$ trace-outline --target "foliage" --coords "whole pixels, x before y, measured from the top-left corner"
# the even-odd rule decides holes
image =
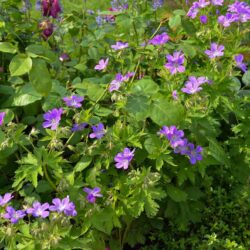
[[[250,97],[250,71],[246,69],[249,58],[248,22],[250,13],[245,13],[247,22],[232,20],[229,27],[224,27],[218,20],[218,15],[225,15],[233,1],[224,1],[222,6],[213,4],[200,8],[197,17],[193,18],[189,16],[191,3],[174,1],[176,6],[163,5],[161,1],[138,0],[134,1],[115,1],[102,3],[86,1],[62,1],[64,8],[53,6],[55,13],[46,7],[41,0],[40,10],[35,10],[35,2],[13,0],[0,0],[0,169],[2,174],[0,178],[1,245],[3,249],[117,249],[250,249],[249,235],[250,111],[249,107]],[[46,207],[44,211],[34,210],[37,200]],[[11,216],[10,206],[16,209],[16,214]],[[243,55],[244,61],[237,60],[236,55]],[[201,16],[207,16],[207,22],[202,21]],[[212,51],[217,46],[218,51]]]

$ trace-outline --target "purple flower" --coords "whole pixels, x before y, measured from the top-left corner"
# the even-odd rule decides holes
[[[68,54],[64,53],[60,55],[59,60],[62,62],[66,62],[70,61],[70,56]]]
[[[168,37],[167,33],[164,32],[164,33],[157,35],[155,37],[148,41],[149,44],[156,45],[162,45],[168,42],[169,40],[169,35]]]
[[[11,193],[5,193],[7,194],[3,194],[5,195],[3,196],[0,195],[0,206],[3,206],[9,202],[13,197]]]
[[[15,210],[13,207],[9,206],[6,209],[6,213],[2,216],[6,219],[11,220],[9,221],[13,224],[15,224],[26,215],[24,211],[22,210]]]
[[[81,123],[79,124],[74,124],[71,130],[74,132],[78,131],[82,131],[85,127],[86,129],[86,126],[89,124],[85,123]]]
[[[59,0],[41,0],[41,4],[43,16],[52,16],[53,18],[57,18],[58,14],[62,11],[61,4],[60,6]]]
[[[206,2],[206,0],[200,0],[197,2],[198,8],[204,8],[209,5],[210,5],[210,1]]]
[[[51,130],[56,130],[58,126],[61,119],[61,116],[63,112],[63,109],[61,108],[57,109],[55,108],[51,110],[44,114],[43,116],[46,121],[44,122],[43,123],[43,128],[46,128],[51,127]]]
[[[41,203],[37,201],[33,203],[33,207],[32,208],[28,208],[26,211],[27,214],[32,214],[32,216],[36,217],[40,217],[45,218],[49,216],[49,212],[48,210],[50,206],[48,203],[41,204]]]
[[[67,216],[75,216],[77,215],[77,211],[75,210],[75,206],[73,202],[70,201],[69,196],[67,196],[67,197],[61,200],[59,198],[55,198],[52,200],[53,206],[52,204],[49,208],[50,211],[55,211],[59,213],[63,213]]]
[[[198,146],[195,148],[194,144],[190,143],[188,145],[189,149],[187,153],[187,154],[189,157],[190,162],[193,166],[197,161],[201,161],[203,158],[202,159],[202,154],[201,154],[203,150],[204,149],[200,146]]]
[[[129,148],[125,148],[123,151],[123,152],[118,153],[115,157],[114,159],[116,163],[116,165],[115,163],[116,168],[120,169],[123,168],[124,170],[128,169],[129,164],[132,159],[133,159],[134,155],[134,153],[135,149],[132,150],[132,152]]]
[[[2,126],[4,121],[4,118],[6,114],[6,112],[0,112],[0,126]]]
[[[90,134],[89,137],[91,138],[95,138],[99,139],[103,137],[105,133],[104,127],[103,123],[100,123],[96,126],[91,126],[93,131],[94,132]]]
[[[125,43],[121,42],[116,42],[116,44],[111,46],[112,49],[116,50],[120,50],[128,47],[128,43],[126,41]]]
[[[234,14],[228,13],[224,16],[224,15],[219,16],[218,19],[218,23],[219,23],[225,27],[229,27],[231,24],[231,23],[235,21],[235,19],[233,15]]]
[[[234,13],[234,17],[235,21],[243,22],[243,23],[248,21],[249,19],[250,21],[250,6],[245,2],[243,2],[235,1],[233,4],[229,5],[228,11],[232,13]]]
[[[107,60],[101,59],[97,65],[96,64],[95,69],[100,71],[106,69],[106,68],[108,64],[109,58],[105,59]]]
[[[181,51],[177,51],[172,54],[174,55],[167,55],[166,57],[168,61],[164,66],[169,70],[172,75],[177,73],[178,72],[182,73],[183,72],[185,71],[185,66],[183,66],[184,62],[184,55]]]
[[[120,87],[122,83],[121,81],[113,80],[110,84],[109,88],[109,92],[111,92],[119,90]]]
[[[73,95],[69,97],[63,97],[63,100],[67,106],[71,107],[80,108],[82,104],[81,103],[82,101],[83,103],[84,97]]]
[[[83,191],[87,193],[87,197],[86,197],[89,202],[91,203],[95,203],[96,199],[96,197],[101,197],[104,195],[100,194],[101,189],[98,187],[96,187],[92,189],[86,187],[86,188],[83,189]]]
[[[225,47],[223,45],[219,45],[215,43],[211,43],[211,45],[210,50],[206,50],[205,53],[206,54],[208,55],[210,59],[211,59],[222,56],[224,55],[224,51],[223,53]]]
[[[177,154],[185,155],[187,154],[189,150],[188,141],[185,137],[183,140],[183,144],[178,146],[174,149],[174,153],[179,153]]]
[[[193,3],[193,4],[190,8],[187,14],[187,16],[193,19],[196,17],[199,12],[199,8],[198,7],[197,2]]]
[[[236,62],[236,66],[242,70],[244,72],[248,71],[247,70],[247,66],[244,62],[243,64],[244,56],[241,54],[239,54],[234,57],[234,58]]]
[[[208,17],[205,15],[201,15],[200,17],[200,21],[202,24],[206,24],[208,21]]]
[[[153,0],[153,6],[152,6],[154,10],[155,10],[162,7],[164,3],[164,0]]]
[[[222,6],[224,1],[225,0],[211,0],[212,5],[218,6]]]
[[[173,126],[167,127],[168,126],[163,126],[161,130],[160,129],[159,134],[165,135],[168,140],[169,140],[170,144],[173,148],[184,145],[183,136],[184,138],[184,132],[181,130],[179,130],[175,127],[177,126]]]
[[[116,74],[115,80],[113,80],[110,84],[109,88],[109,92],[112,92],[116,90],[120,90],[119,89],[121,85],[124,81],[128,81],[131,76],[132,78],[135,73],[133,72],[129,72],[124,76],[120,73]]]
[[[209,80],[205,77],[200,77],[196,78],[195,76],[190,76],[188,81],[186,82],[185,87],[181,89],[182,91],[183,92],[189,94],[193,94],[202,90],[201,85],[207,82],[209,82]]]
[[[175,89],[172,93],[172,97],[174,100],[178,100],[178,95],[176,90]]]

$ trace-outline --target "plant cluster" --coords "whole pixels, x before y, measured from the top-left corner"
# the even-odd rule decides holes
[[[108,10],[93,10],[87,8],[87,1],[82,1],[78,10],[68,13],[58,0],[41,0],[36,2],[36,10],[30,1],[2,0],[0,11],[0,168],[1,172],[0,183],[0,233],[1,247],[8,249],[109,249],[113,250],[126,249],[246,249],[250,247],[249,221],[250,127],[250,73],[248,69],[250,5],[244,1],[202,0],[192,2],[182,1],[177,9],[168,12],[164,1],[154,0],[112,0]]]

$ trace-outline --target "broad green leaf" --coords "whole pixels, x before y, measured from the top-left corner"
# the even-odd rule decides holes
[[[52,82],[49,71],[48,70],[45,61],[41,59],[33,59],[33,63],[32,68],[29,73],[29,78],[31,83],[38,93],[39,93],[44,96],[47,96],[50,91],[52,87]]]
[[[145,148],[149,154],[153,154],[158,153],[162,145],[162,143],[159,137],[160,136],[153,135],[151,135],[145,140],[144,145]]]
[[[133,83],[132,93],[134,93],[140,95],[151,95],[157,93],[159,89],[159,87],[152,79],[148,78],[142,79],[138,81]]]
[[[8,42],[0,42],[0,51],[2,52],[9,53],[13,54],[17,52],[17,47],[12,44]]]
[[[196,30],[194,24],[189,20],[185,18],[183,18],[181,23],[182,25],[182,26],[188,35],[192,35],[191,36],[195,34],[196,32]]]
[[[32,66],[32,59],[24,54],[19,54],[12,58],[12,59],[10,63],[9,68],[12,77],[13,76],[17,76],[24,75],[24,74],[29,72]]]
[[[181,202],[186,201],[187,197],[187,194],[185,192],[178,188],[170,184],[168,185],[167,186],[167,193],[171,198],[172,199],[176,202]]]
[[[150,118],[157,124],[161,126],[166,125],[166,126],[173,125],[178,125],[182,123],[182,122],[185,118],[185,111],[182,105],[177,103],[172,103],[168,102],[163,96],[160,97],[154,101],[150,108]]]
[[[15,106],[25,106],[41,99],[42,97],[41,95],[37,93],[37,91],[33,88],[31,84],[27,84],[23,86],[18,90],[17,91],[14,96],[12,105]]]
[[[193,57],[196,55],[196,49],[194,48],[197,48],[193,45],[185,43],[184,45],[184,43],[179,46],[180,51],[181,49],[185,54],[186,55],[192,58]]]
[[[169,25],[171,29],[172,27],[172,29],[177,27],[180,26],[181,22],[181,16],[179,15],[174,15],[176,16],[172,16],[169,20]]]
[[[126,107],[127,111],[133,115],[138,121],[140,120],[144,120],[148,115],[149,107],[150,107],[148,98],[146,96],[140,95],[132,95],[128,97]]]

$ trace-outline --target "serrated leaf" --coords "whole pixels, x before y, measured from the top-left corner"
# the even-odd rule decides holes
[[[167,185],[167,193],[171,198],[172,199],[176,202],[181,202],[186,201],[187,197],[187,194],[185,192],[178,188],[172,185]]]
[[[85,157],[84,157],[78,162],[74,168],[74,172],[81,172],[86,168],[89,166],[92,161],[92,158],[87,156]]]
[[[29,72],[32,67],[32,59],[26,55],[24,54],[19,54],[12,58],[11,63],[10,61],[9,69],[12,77],[13,76],[17,76],[24,75],[24,74]]]
[[[212,156],[220,163],[227,166],[230,166],[230,162],[227,156],[227,155],[224,150],[219,144],[219,143],[214,140],[215,139],[209,138],[208,137],[209,145],[209,151]]]

